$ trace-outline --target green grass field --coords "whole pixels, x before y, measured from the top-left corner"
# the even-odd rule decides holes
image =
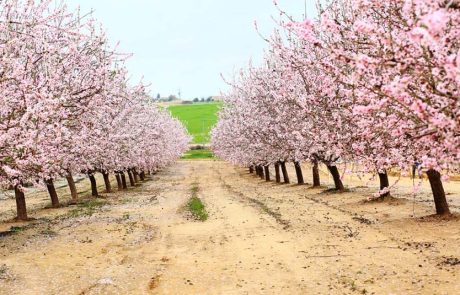
[[[206,159],[213,159],[214,157],[213,152],[207,149],[202,149],[204,150],[191,150],[185,153],[183,157],[180,159],[187,160]]]
[[[208,143],[210,138],[209,137],[209,133],[217,121],[217,113],[220,108],[222,104],[219,102],[214,102],[212,103],[196,103],[189,105],[173,105],[168,107],[173,117],[177,118],[183,122],[186,127],[188,131],[193,137],[193,143]]]

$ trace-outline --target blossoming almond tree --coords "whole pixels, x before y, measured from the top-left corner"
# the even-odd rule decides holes
[[[121,166],[121,160],[115,163],[113,155],[119,151],[118,145],[128,144],[132,150],[146,142],[150,145],[142,145],[146,153],[150,166],[142,168],[162,167],[175,159],[186,149],[189,138],[182,126],[168,116],[142,103],[146,96],[138,97],[140,87],[128,87],[122,57],[109,48],[104,34],[98,31],[96,21],[89,17],[83,19],[76,13],[69,12],[63,4],[55,6],[53,1],[29,1],[11,0],[0,3],[0,32],[2,59],[0,86],[2,107],[0,115],[0,183],[4,186],[11,186],[15,188],[18,215],[18,219],[27,220],[23,183],[42,181],[47,187],[54,206],[60,206],[53,183],[56,177],[67,176],[69,184],[73,184],[72,173],[88,173],[93,187],[93,194],[97,195],[93,172],[102,171],[107,181],[107,173]],[[161,126],[153,138],[147,131],[131,143],[127,138],[121,141],[111,137],[114,132],[110,128],[124,108],[132,108],[144,116],[147,126]],[[138,167],[143,163],[131,154],[123,164],[123,168]],[[127,129],[133,139],[141,125],[134,121]],[[72,195],[76,195],[75,187],[71,185]],[[163,144],[166,149],[158,149],[158,144]],[[171,145],[164,143],[172,139]],[[176,137],[170,138],[170,133]]]
[[[388,1],[336,0],[320,4],[320,17],[316,20],[305,20],[297,22],[282,12],[287,19],[279,24],[288,33],[286,38],[271,38],[271,52],[259,71],[250,70],[256,74],[236,84],[226,100],[228,105],[220,115],[220,121],[213,132],[213,146],[219,156],[241,165],[257,162],[259,157],[271,153],[288,154],[284,149],[257,138],[257,149],[249,150],[241,149],[241,144],[247,145],[253,142],[254,135],[245,131],[259,128],[262,135],[285,139],[283,143],[294,142],[294,153],[304,160],[313,159],[324,162],[334,177],[337,190],[343,189],[336,166],[337,161],[354,162],[367,171],[373,170],[378,172],[381,183],[379,195],[384,196],[389,194],[389,184],[386,170],[396,167],[404,171],[415,165],[421,170],[426,171],[433,191],[437,214],[450,214],[439,174],[450,171],[459,171],[460,138],[458,89],[459,75],[459,3],[455,1],[417,1],[395,0]],[[283,120],[288,115],[303,119],[296,124],[298,128],[290,132],[268,122]],[[257,105],[262,102],[269,111],[260,116],[249,105]],[[265,64],[272,65],[268,76]],[[255,91],[256,95],[245,95]],[[264,100],[259,97],[271,97]]]

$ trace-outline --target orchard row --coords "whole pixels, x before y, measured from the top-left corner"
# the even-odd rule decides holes
[[[128,74],[124,64],[127,57],[111,47],[99,24],[91,15],[80,15],[79,11],[70,11],[64,4],[56,5],[56,1],[48,0],[41,1],[5,0],[0,5],[0,168],[0,183],[3,188],[15,188],[18,219],[28,219],[24,195],[26,183],[47,185],[54,207],[59,205],[53,182],[56,178],[67,177],[70,187],[74,188],[72,174],[83,173],[89,176],[93,185],[93,194],[97,194],[94,174],[99,171],[108,180],[108,174],[115,172],[121,177],[124,172],[144,174],[158,170],[176,160],[187,148],[189,137],[183,126],[167,112],[158,108],[150,103],[143,85],[132,86],[128,82]],[[73,188],[72,195],[76,199],[76,192]]]
[[[261,67],[250,66],[231,82],[232,89],[224,98],[225,105],[219,116],[219,121],[212,134],[212,146],[218,156],[239,165],[256,168],[261,175],[263,168],[273,164],[283,167],[289,161],[296,163],[296,168],[300,169],[299,162],[310,161],[313,165],[314,183],[319,186],[318,164],[325,164],[333,177],[337,190],[343,190],[342,178],[337,168],[337,163],[351,163],[362,172],[378,173],[381,182],[378,197],[385,197],[391,193],[387,173],[389,169],[427,173],[432,188],[437,214],[450,214],[442,183],[443,175],[460,171],[460,2],[440,0],[332,0],[318,4],[319,14],[318,19],[297,21],[280,9],[279,27],[267,41],[270,45]]]

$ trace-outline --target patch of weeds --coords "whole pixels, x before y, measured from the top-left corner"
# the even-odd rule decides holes
[[[0,280],[5,280],[7,276],[7,270],[8,270],[6,266],[7,265],[1,265],[0,268]]]
[[[5,280],[10,280],[14,279],[13,275],[10,273],[9,268],[5,265],[0,265],[0,281]]]
[[[124,198],[120,200],[120,204],[124,205],[126,204],[133,203],[133,199],[131,198]]]
[[[125,220],[129,220],[130,218],[130,214],[128,213],[124,213],[122,219]]]
[[[69,211],[69,215],[70,217],[91,216],[101,209],[100,208],[107,204],[107,202],[101,200],[94,199],[87,201],[77,204],[77,208],[73,209]]]
[[[369,225],[374,224],[374,222],[366,218],[362,217],[353,217],[352,219],[357,221],[363,224]]]
[[[26,227],[28,226],[13,226],[10,228],[10,232],[13,234],[15,234],[23,232],[25,229],[26,231]]]
[[[199,189],[198,185],[195,183],[194,183],[191,190],[192,196],[195,196],[193,197],[197,196]]]
[[[362,294],[368,294],[368,292],[365,288],[361,289],[358,286],[354,280],[350,278],[344,277],[343,277],[339,279],[339,282],[346,287],[348,287],[351,291],[356,292],[358,292]]]
[[[205,208],[205,206],[201,200],[201,199],[196,196],[193,196],[189,201],[187,205],[187,207],[192,214],[195,218],[196,219],[202,221],[206,221],[208,218],[208,214]]]
[[[46,229],[42,231],[41,230],[40,234],[45,236],[48,237],[54,237],[58,236],[58,233],[50,229]]]

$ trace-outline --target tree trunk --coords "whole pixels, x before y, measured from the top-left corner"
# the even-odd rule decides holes
[[[120,172],[120,176],[122,183],[122,189],[125,190],[127,189],[127,186],[126,177],[123,171]]]
[[[313,175],[313,187],[319,187],[321,185],[320,182],[319,168],[318,161],[314,160],[316,161],[313,161],[312,173]]]
[[[71,197],[74,204],[77,201],[78,197],[77,189],[76,188],[75,182],[71,173],[69,172],[67,176],[66,177],[67,182],[71,193]]]
[[[264,166],[265,172],[265,179],[268,183],[271,179],[270,178],[269,165],[265,165],[267,166]]]
[[[123,189],[122,181],[121,179],[120,172],[115,172],[115,175],[117,183],[117,187],[118,191],[124,190]]]
[[[45,181],[49,195],[51,199],[53,209],[54,208],[59,208],[60,206],[60,205],[57,193],[55,188],[54,183],[52,179],[47,179],[49,180],[45,180]]]
[[[300,162],[296,161],[297,162],[294,162],[295,169],[298,182],[299,185],[303,185],[304,184],[304,180],[302,171]]]
[[[130,183],[131,186],[135,186],[135,182],[133,174],[131,169],[127,169],[129,170],[127,171]]]
[[[16,185],[14,189],[15,191],[15,195],[17,210],[17,215],[16,220],[21,221],[27,221],[28,219],[26,206],[25,195],[23,191],[18,187],[21,185]]]
[[[112,191],[109,175],[109,173],[104,172],[103,173],[102,172],[104,181],[106,189],[105,193],[106,192],[107,193],[111,193]]]
[[[327,165],[327,167],[333,178],[336,190],[342,192],[345,190],[342,182],[340,176],[337,166],[333,166]]]
[[[132,173],[134,178],[134,182],[137,183],[139,183],[139,175],[136,169],[132,169]]]
[[[98,193],[96,179],[94,175],[95,174],[89,173],[91,174],[88,174],[89,179],[91,183],[92,196],[97,197],[99,196]]]
[[[281,167],[282,175],[283,173],[284,183],[289,184],[290,182],[289,177],[286,166],[286,162],[285,161],[281,161],[280,163]]]
[[[253,166],[250,166],[249,169],[249,173],[252,174],[254,173],[254,169]]]
[[[146,172],[142,171],[141,172],[139,175],[141,181],[145,181],[145,173]]]
[[[280,169],[280,165],[277,161],[275,164],[275,172],[276,182],[279,183],[281,182]]]
[[[385,188],[389,188],[390,185],[389,184],[388,174],[387,174],[386,170],[382,170],[384,171],[381,174],[380,172],[378,173],[380,182],[380,189],[381,191],[385,189]],[[389,191],[380,195],[380,198],[384,198],[390,196],[390,192]]]
[[[428,178],[431,186],[431,187],[434,199],[436,210],[436,214],[439,215],[446,215],[450,214],[450,212],[448,204],[446,198],[445,193],[442,182],[440,173],[435,170],[431,169],[427,171]]]
[[[264,170],[263,166],[259,166],[260,172],[260,178],[263,179],[265,178],[264,174]]]

